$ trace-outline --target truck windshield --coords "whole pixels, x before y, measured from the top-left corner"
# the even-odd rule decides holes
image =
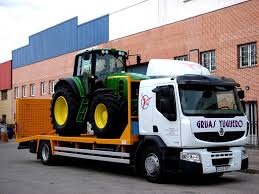
[[[120,56],[116,57],[112,55],[108,54],[104,55],[98,54],[96,56],[96,75],[101,78],[103,78],[107,76],[108,74],[113,73],[120,73],[123,71],[125,71],[125,66],[126,60],[124,56]]]
[[[225,116],[243,116],[243,109],[237,94],[235,87],[231,86],[211,86],[189,85],[179,85],[179,91],[181,103],[182,110],[184,115],[203,116],[220,116],[218,117]]]

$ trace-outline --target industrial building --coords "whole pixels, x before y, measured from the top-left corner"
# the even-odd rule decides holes
[[[140,3],[82,24],[78,25],[78,18],[76,17],[30,36],[28,45],[15,49],[12,53],[13,97],[12,114],[15,115],[15,98],[51,98],[55,84],[61,77],[72,76],[74,56],[78,51],[83,49],[112,47],[126,50],[133,54],[141,54],[141,64],[131,67],[136,72],[145,73],[148,61],[152,58],[166,58],[198,62],[209,69],[212,74],[234,78],[245,92],[246,111],[250,122],[250,144],[258,145],[258,125],[259,75],[257,48],[259,37],[259,0],[218,0],[214,1],[200,0],[146,0]],[[132,58],[129,65],[136,63]]]
[[[9,125],[10,125],[14,124],[14,120],[12,112],[13,99],[12,86],[12,72],[11,61],[7,61],[3,63],[0,63],[0,120],[5,123]]]

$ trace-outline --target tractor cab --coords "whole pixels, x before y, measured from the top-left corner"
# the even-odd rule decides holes
[[[86,91],[88,94],[94,91],[99,88],[103,88],[105,85],[105,80],[110,74],[126,72],[126,61],[128,57],[127,52],[119,50],[111,49],[97,49],[95,50],[85,51],[76,55],[74,70],[73,76],[77,76],[82,79],[86,87]]]

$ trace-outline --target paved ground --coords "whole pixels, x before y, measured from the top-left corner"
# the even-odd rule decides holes
[[[50,194],[55,193],[94,193],[99,194],[103,193],[107,194],[122,193],[149,193],[153,194],[158,193],[240,193],[259,193],[259,174],[255,170],[249,173],[239,172],[226,174],[221,178],[214,180],[200,179],[196,180],[173,177],[166,184],[155,184],[149,183],[144,179],[131,175],[129,169],[124,166],[99,162],[92,162],[84,160],[68,160],[61,165],[57,166],[43,166],[40,161],[36,160],[35,155],[29,153],[28,150],[17,150],[17,144],[13,141],[6,144],[0,142],[0,194],[14,194],[19,193],[23,194],[38,193]],[[252,167],[258,165],[259,158],[259,150],[253,150],[249,149],[249,155],[258,161],[251,160]]]
[[[249,167],[248,172],[255,173],[259,174],[259,148],[247,148],[248,152],[249,160]]]

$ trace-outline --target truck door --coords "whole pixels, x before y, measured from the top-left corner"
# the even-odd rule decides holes
[[[173,85],[169,85],[163,86],[165,85],[161,86],[157,86],[154,90],[153,88],[153,99],[155,99],[155,105],[153,109],[153,130],[154,134],[158,134],[163,140],[166,144],[168,146],[179,146],[180,144],[180,121],[179,116],[177,113],[177,106],[175,94],[175,90]]]

